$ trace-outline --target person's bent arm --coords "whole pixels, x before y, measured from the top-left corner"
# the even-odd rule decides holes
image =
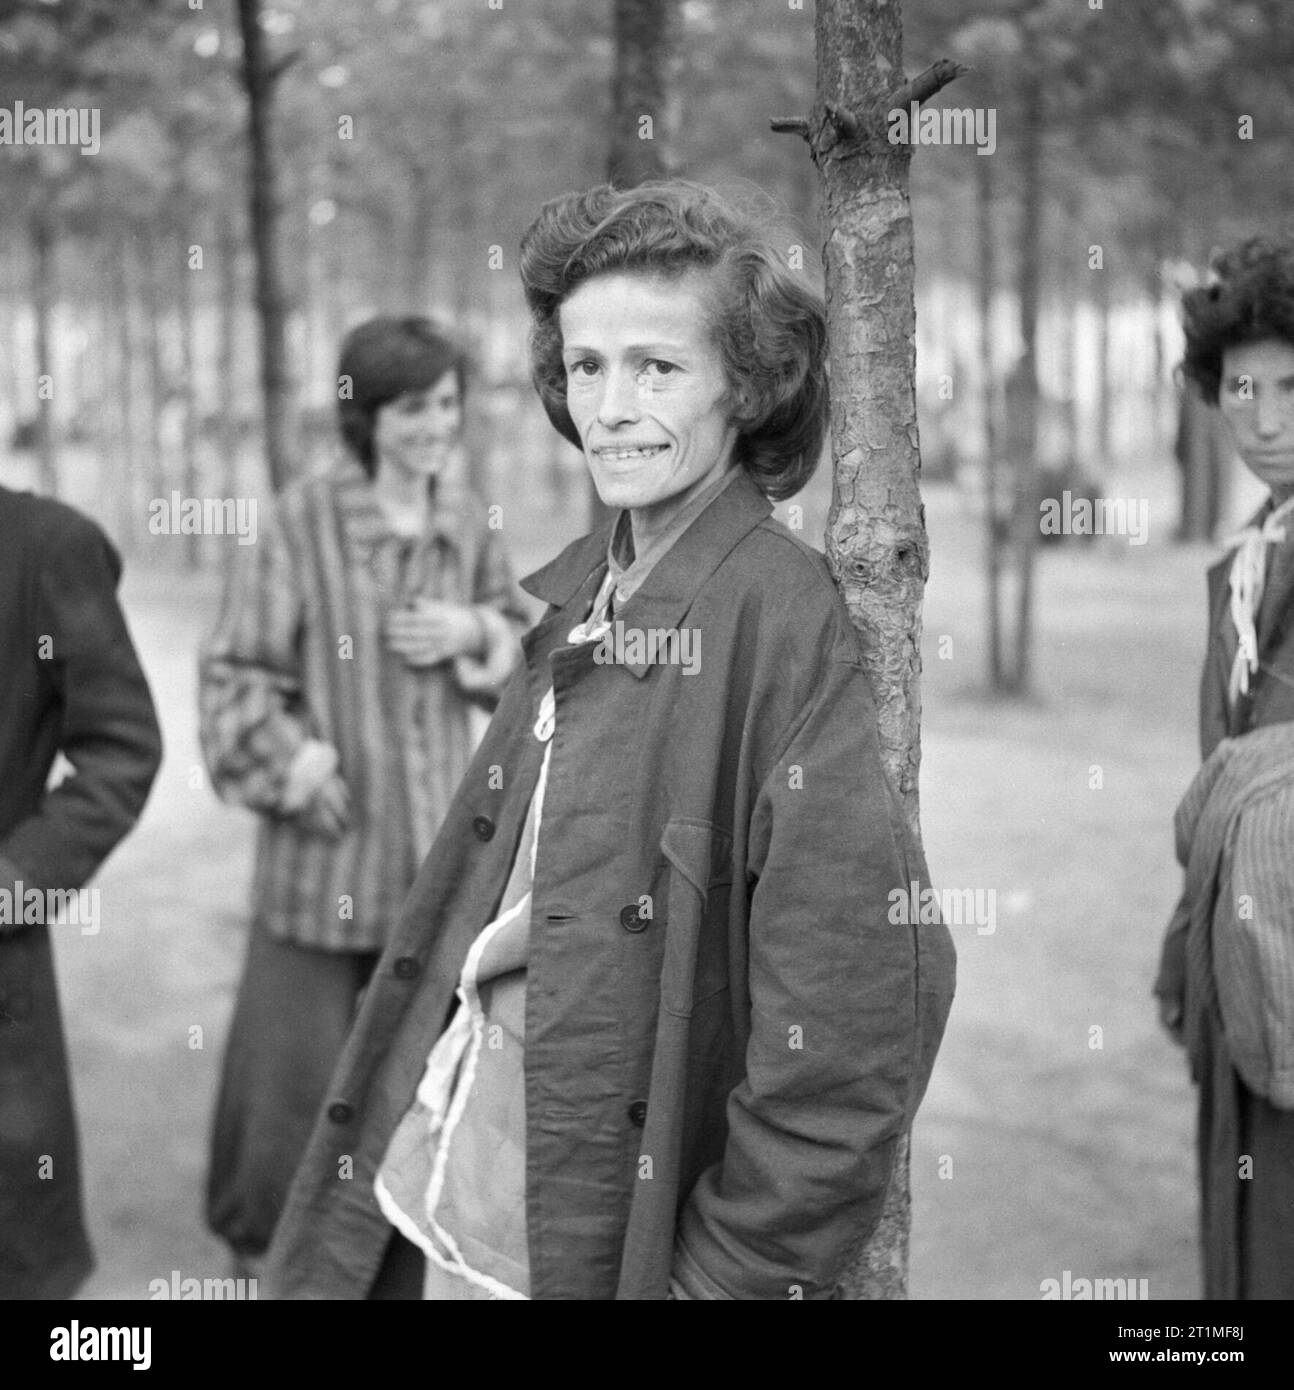
[[[83,885],[135,823],[142,810],[161,760],[161,738],[152,699],[115,593],[121,564],[110,542],[93,522],[79,517],[45,547],[39,579],[39,625],[53,698],[61,709],[59,749],[74,770],[43,797],[39,808],[0,839],[0,879],[8,885],[21,878],[27,887],[72,889]]]
[[[299,812],[335,773],[336,751],[309,736],[303,698],[299,636],[303,604],[295,567],[276,509],[264,507],[257,544],[236,550],[220,619],[201,651],[199,695],[201,745],[218,796],[260,812],[285,815]]]

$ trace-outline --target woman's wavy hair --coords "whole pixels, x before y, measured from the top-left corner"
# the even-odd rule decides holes
[[[1209,283],[1186,292],[1181,303],[1186,343],[1182,367],[1184,377],[1196,384],[1206,402],[1218,404],[1222,372],[1222,355],[1228,347],[1269,339],[1282,340],[1294,348],[1294,238],[1287,235],[1254,236],[1214,255],[1211,261]]]
[[[342,437],[370,478],[375,477],[378,463],[373,446],[377,412],[384,405],[410,391],[427,390],[451,370],[458,380],[460,399],[465,398],[469,367],[468,356],[446,331],[429,318],[418,316],[377,316],[353,328],[344,338],[339,355],[339,424]]]
[[[763,226],[703,185],[671,178],[624,189],[603,185],[547,202],[521,240],[521,279],[531,315],[530,358],[532,379],[551,423],[578,448],[581,441],[567,408],[558,307],[580,283],[609,272],[631,272],[676,277],[695,270],[705,271],[712,332],[728,384],[729,417],[739,430],[734,455],[766,496],[776,501],[798,492],[817,468],[827,427],[826,321],[822,297],[809,282],[809,272],[791,272]]]

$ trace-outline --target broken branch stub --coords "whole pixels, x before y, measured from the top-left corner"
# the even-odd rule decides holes
[[[810,137],[810,124],[808,120],[800,117],[770,118],[770,127],[774,132],[795,134],[808,141]]]
[[[948,59],[940,59],[892,93],[883,104],[886,116],[889,110],[907,107],[914,102],[919,103],[927,101],[958,77],[970,70],[967,66]]]
[[[815,156],[838,143],[855,141],[889,143],[888,130],[891,112],[927,101],[957,78],[970,70],[966,65],[947,59],[940,59],[886,96],[855,105],[832,102],[824,103],[825,118],[819,127],[817,140],[813,134],[813,123],[805,118],[785,117],[770,119],[770,127],[774,132],[795,134],[809,142]],[[822,138],[829,129],[833,136],[824,143]]]

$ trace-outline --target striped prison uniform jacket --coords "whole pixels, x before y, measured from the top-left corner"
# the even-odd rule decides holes
[[[253,884],[253,912],[276,938],[333,951],[379,951],[471,758],[471,706],[492,708],[520,653],[519,638],[530,622],[529,604],[516,584],[498,532],[488,527],[485,506],[468,489],[440,483],[423,533],[412,538],[393,533],[362,470],[348,465],[331,475],[300,480],[259,508],[256,543],[237,549],[218,624],[200,652],[199,693],[201,746],[218,796],[260,812]],[[474,606],[489,640],[485,653],[415,670],[387,647],[381,632],[388,613],[420,597]],[[333,745],[350,799],[350,826],[340,840],[327,839],[302,816],[279,810],[289,765],[308,737]]]

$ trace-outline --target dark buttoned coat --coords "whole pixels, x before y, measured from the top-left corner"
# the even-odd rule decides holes
[[[661,560],[616,617],[629,630],[690,630],[699,663],[598,661],[596,645],[569,643],[606,573],[607,529],[579,540],[522,585],[548,603],[409,897],[333,1081],[270,1253],[268,1291],[291,1298],[367,1297],[377,1279],[392,1234],[373,1197],[373,1178],[445,1022],[469,945],[498,908],[544,752],[533,730],[544,691],[555,690],[556,726],[534,877],[525,1033],[526,1199],[532,1298],[541,1299],[664,1299],[674,1259],[685,1258],[715,1298],[826,1298],[855,1244],[879,1219],[897,1143],[923,1095],[953,995],[953,951],[946,927],[903,921],[926,872],[881,767],[873,702],[856,635],[822,558],[771,518],[769,505],[745,474],[721,492]]]
[[[121,566],[117,554],[97,525],[74,510],[51,500],[0,487],[0,890],[11,904],[17,893],[78,889],[137,820],[160,761],[161,743],[154,708],[115,594]],[[0,924],[0,1298],[64,1298],[73,1293],[93,1265],[81,1212],[78,1144],[48,924],[23,908],[25,921]],[[48,791],[50,769],[61,751],[75,771]]]

